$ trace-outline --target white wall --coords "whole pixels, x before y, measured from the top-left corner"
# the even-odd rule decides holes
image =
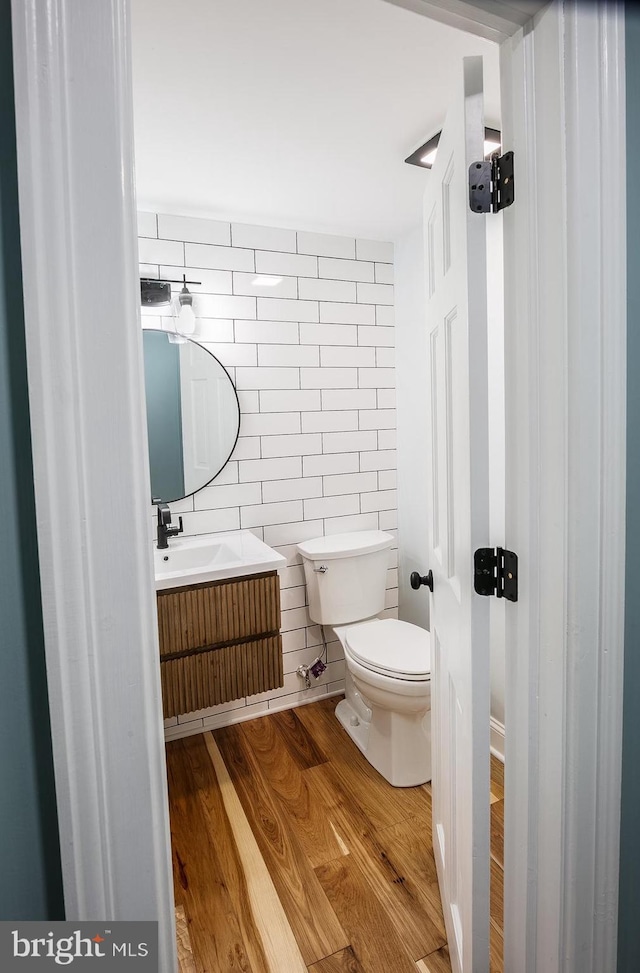
[[[429,570],[428,546],[429,534],[427,492],[428,460],[428,430],[426,420],[429,369],[424,286],[424,244],[421,223],[395,244],[396,301],[397,410],[398,418],[398,535],[401,540],[399,555],[399,614],[402,619],[429,629],[429,590],[423,586],[416,592],[410,587],[409,576],[413,570],[423,575]]]
[[[428,558],[427,447],[428,350],[425,313],[423,232],[421,224],[395,243],[396,357],[398,444],[399,614],[402,619],[429,628],[428,591],[424,586],[417,593],[410,588],[409,575],[414,569],[423,574],[429,569]],[[487,237],[489,389],[490,530],[489,545],[504,545],[505,469],[503,257],[502,248],[502,215],[498,214],[486,219]],[[492,744],[498,750],[500,743],[500,727],[504,722],[505,605],[504,600],[491,599],[491,686]]]
[[[203,286],[192,288],[201,344],[223,362],[238,389],[241,409],[240,437],[229,464],[210,486],[170,507],[182,516],[186,535],[247,528],[288,558],[281,584],[285,687],[168,721],[166,735],[171,738],[294,705],[343,689],[344,663],[339,642],[330,642],[328,669],[309,691],[302,689],[296,666],[313,661],[320,650],[320,631],[308,618],[303,570],[294,544],[311,537],[358,529],[396,530],[396,466],[393,275],[393,246],[389,243],[209,220],[141,213],[139,219],[141,275],[199,280]],[[388,577],[387,613],[397,615],[397,573],[394,549]],[[255,287],[255,273],[283,277],[277,286]],[[159,325],[147,311],[142,324]]]

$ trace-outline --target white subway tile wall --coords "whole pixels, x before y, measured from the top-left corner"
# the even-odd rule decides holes
[[[340,645],[329,629],[327,669],[308,691],[295,671],[300,664],[313,662],[322,650],[321,630],[309,619],[303,568],[295,544],[320,535],[380,528],[396,533],[395,382],[393,364],[393,247],[391,243],[203,219],[140,213],[139,248],[145,276],[178,278],[184,273],[202,284],[192,288],[198,321],[198,340],[226,366],[237,386],[241,407],[240,437],[230,463],[208,487],[171,507],[183,516],[185,534],[248,529],[288,558],[281,576],[282,619],[285,683],[282,688],[166,720],[165,738],[173,739],[312,701],[320,696],[344,691],[344,660]],[[391,554],[384,615],[397,618],[397,551]],[[276,279],[253,283],[256,274]]]

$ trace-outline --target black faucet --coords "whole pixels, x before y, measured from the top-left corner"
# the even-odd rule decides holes
[[[176,536],[183,531],[183,524],[181,515],[178,519],[180,521],[178,526],[171,526],[171,512],[168,504],[160,501],[156,503],[158,520],[157,521],[157,548],[161,550],[168,548],[168,538]]]

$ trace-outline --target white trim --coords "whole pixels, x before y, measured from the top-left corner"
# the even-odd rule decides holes
[[[568,253],[568,354],[576,380],[569,379],[568,454],[569,479],[568,586],[564,810],[564,882],[562,943],[563,969],[593,973],[616,968],[622,728],[624,628],[626,452],[626,214],[625,67],[623,6],[603,2],[583,12],[578,6],[567,5],[565,18]],[[590,150],[591,162],[587,173],[583,162]]]
[[[528,22],[537,10],[545,5],[548,0],[528,0],[526,5],[516,2],[508,3],[503,0],[385,0],[388,2],[434,20],[498,43],[502,43]]]
[[[519,553],[521,600],[507,610],[506,752],[505,879],[505,969],[544,973],[615,970],[619,831],[624,583],[625,408],[626,379],[625,246],[624,30],[620,8],[603,2],[592,6],[555,3],[536,17],[534,28],[502,45],[503,130],[516,155],[516,206],[504,213],[507,341],[507,544]]]
[[[505,760],[504,750],[505,746],[505,726],[493,717],[490,720],[490,753],[503,763]]]
[[[160,969],[165,973],[175,969],[175,939],[154,590],[148,531],[148,473],[144,414],[133,176],[132,104],[126,0],[50,0],[46,4],[16,0],[12,3],[21,231],[29,384],[46,651],[66,913],[71,919],[159,919]]]

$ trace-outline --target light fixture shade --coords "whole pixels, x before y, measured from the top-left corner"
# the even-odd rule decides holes
[[[417,149],[408,157],[404,161],[409,164],[424,168],[431,169],[435,161],[439,142],[442,132],[440,131]],[[486,158],[501,147],[501,133],[498,129],[485,128],[484,133],[485,138],[484,143],[484,153]]]
[[[176,331],[186,336],[191,336],[195,333],[197,323],[195,313],[193,309],[193,298],[186,285],[186,275],[183,279],[183,286],[178,296],[178,302],[179,308],[176,326]]]
[[[177,330],[182,334],[189,337],[195,333],[197,323],[195,314],[191,303],[181,303],[177,321]]]

